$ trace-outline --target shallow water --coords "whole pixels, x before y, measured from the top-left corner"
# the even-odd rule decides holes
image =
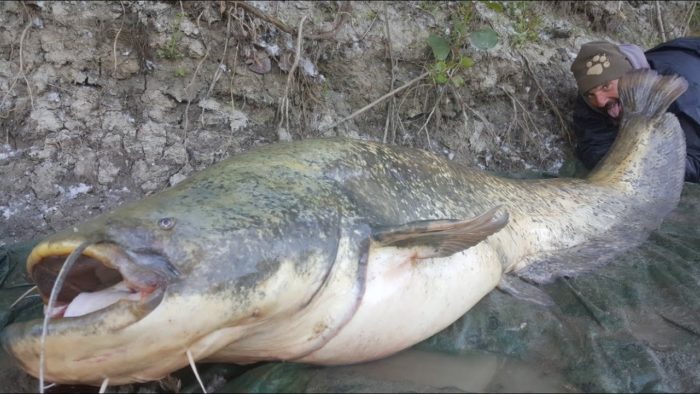
[[[412,349],[408,349],[391,357],[371,362],[349,366],[334,367],[346,373],[374,379],[431,386],[437,388],[453,388],[468,392],[536,392],[540,393],[577,392],[572,386],[568,385],[560,373],[547,369],[540,365],[530,364],[511,358],[483,353],[473,353],[461,355],[455,355]]]

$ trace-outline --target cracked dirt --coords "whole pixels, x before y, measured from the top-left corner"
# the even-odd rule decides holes
[[[290,105],[283,122],[279,110],[296,50],[296,37],[231,2],[59,2],[29,1],[0,3],[0,245],[37,238],[166,187],[211,164],[256,145],[282,140],[341,135],[425,148],[484,169],[506,172],[532,170],[556,173],[572,149],[566,137],[574,87],[568,68],[578,46],[589,39],[604,38],[650,46],[658,41],[653,4],[646,2],[615,3],[595,2],[547,4],[534,2],[522,7],[521,15],[492,9],[487,2],[469,3],[396,2],[392,3],[352,2],[251,2],[254,7],[294,30],[307,14],[306,33],[325,32],[327,37],[303,39],[298,67],[288,93]],[[500,37],[496,47],[482,51],[463,41],[455,49],[473,59],[474,65],[462,73],[464,84],[456,88],[434,83],[430,77],[334,128],[327,127],[422,73],[435,62],[425,40],[432,33],[448,37],[464,20],[470,30],[491,27]],[[684,26],[671,23],[689,7],[683,2],[663,3],[669,33],[679,35]],[[515,46],[525,11],[539,15],[534,37]]]

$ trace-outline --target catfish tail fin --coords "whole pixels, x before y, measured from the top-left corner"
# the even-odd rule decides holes
[[[686,153],[685,136],[675,116],[666,112],[671,104],[687,90],[688,84],[684,78],[675,75],[663,76],[651,69],[639,69],[627,73],[619,79],[618,93],[622,110],[622,120],[618,134],[611,148],[595,169],[590,173],[588,179],[595,183],[610,185],[622,182],[635,188],[643,186],[650,192],[649,198],[662,189],[682,187]],[[674,185],[663,185],[672,179]]]
[[[672,103],[687,90],[688,85],[684,78],[676,75],[661,76],[656,71],[648,69],[640,69],[629,72],[620,79],[618,86],[618,91],[623,110],[623,118],[629,118],[639,115],[649,118],[657,118],[664,114]]]
[[[652,70],[644,69],[630,72],[621,77],[618,83],[618,92],[623,113],[621,125],[614,143],[606,155],[586,179],[597,187],[609,190],[605,203],[598,207],[617,219],[613,224],[584,243],[551,258],[555,261],[566,262],[572,266],[576,266],[575,259],[588,266],[604,263],[620,252],[640,244],[648,237],[649,233],[659,227],[664,218],[677,206],[683,187],[687,152],[685,134],[674,114],[667,111],[670,105],[687,90],[688,83],[680,76],[663,76]],[[542,276],[533,270],[532,276]]]

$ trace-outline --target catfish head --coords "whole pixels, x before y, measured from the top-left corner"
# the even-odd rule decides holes
[[[296,219],[285,220],[285,214],[272,216],[268,210],[259,211],[241,203],[238,210],[216,200],[222,197],[204,193],[195,187],[172,189],[120,208],[77,227],[53,235],[36,246],[28,257],[27,269],[45,303],[44,312],[50,318],[42,345],[42,319],[17,323],[6,328],[2,334],[2,344],[29,374],[39,377],[41,352],[44,353],[44,379],[52,383],[100,385],[107,377],[111,385],[156,380],[187,365],[189,356],[196,360],[217,359],[219,353],[236,342],[288,318],[308,303],[327,277],[337,250],[337,235],[322,223],[333,219],[327,215],[316,221],[310,213],[301,223]],[[67,257],[78,248],[82,249],[55,296],[55,305],[47,306],[52,290]],[[242,354],[240,362],[258,361]],[[235,198],[235,192],[229,192],[228,198]]]

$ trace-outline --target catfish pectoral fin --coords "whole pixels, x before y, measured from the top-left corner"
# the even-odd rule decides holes
[[[501,229],[508,223],[508,214],[502,206],[497,206],[474,218],[463,220],[446,219],[436,220],[425,220],[412,222],[402,225],[375,229],[372,235],[373,240],[385,246],[416,248],[418,253],[417,258],[446,257],[475,245]]]

